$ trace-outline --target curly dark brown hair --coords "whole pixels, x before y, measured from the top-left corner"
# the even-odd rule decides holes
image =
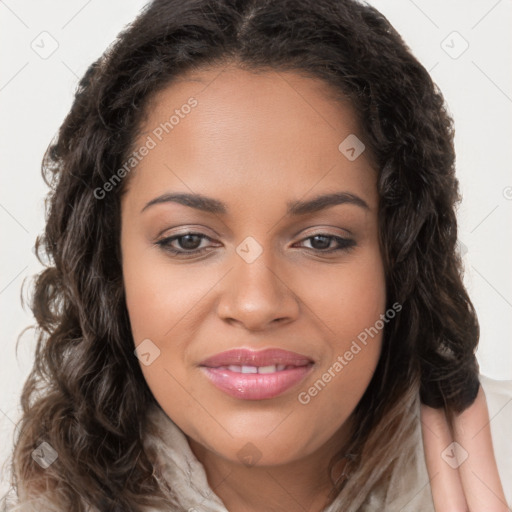
[[[207,67],[234,64],[248,70],[292,71],[323,80],[352,104],[363,129],[364,141],[378,168],[379,236],[385,267],[388,304],[401,303],[402,311],[385,329],[381,357],[372,380],[354,413],[357,427],[347,447],[370,484],[378,486],[394,459],[390,454],[400,445],[395,435],[409,413],[407,398],[419,392],[423,403],[453,413],[465,410],[475,399],[479,384],[475,352],[479,335],[478,319],[462,282],[462,266],[457,247],[456,205],[461,200],[455,175],[454,128],[440,91],[385,17],[373,7],[351,0],[154,0],[86,72],[77,89],[74,104],[43,159],[43,174],[51,189],[47,202],[47,228],[35,245],[49,260],[35,282],[32,306],[39,330],[34,366],[24,386],[21,401],[23,411],[13,456],[13,487],[22,500],[45,492],[60,510],[141,511],[143,506],[166,503],[155,478],[154,455],[145,451],[143,444],[148,407],[155,403],[136,358],[125,301],[120,253],[120,201],[128,177],[102,201],[93,193],[115,174],[131,151],[150,98],[186,72]],[[29,456],[45,440],[59,453],[58,459],[44,471]],[[348,500],[358,492],[358,482],[333,482],[333,495],[346,490]],[[340,453],[331,460],[332,466],[342,457]]]

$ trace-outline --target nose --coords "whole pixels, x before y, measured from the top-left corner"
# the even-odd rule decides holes
[[[235,255],[234,266],[223,281],[223,286],[217,309],[218,316],[224,321],[234,324],[238,324],[248,330],[255,331],[265,330],[279,324],[284,324],[295,320],[299,313],[299,302],[293,290],[293,285],[289,278],[281,276],[264,252],[256,261],[249,263]]]

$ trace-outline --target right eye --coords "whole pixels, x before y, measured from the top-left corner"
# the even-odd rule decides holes
[[[212,239],[201,233],[191,232],[164,238],[157,241],[156,244],[165,250],[165,251],[175,255],[187,257],[189,255],[196,255],[201,254],[207,250],[207,247],[200,247],[202,240],[210,240]]]

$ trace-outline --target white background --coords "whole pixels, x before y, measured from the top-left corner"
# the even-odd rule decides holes
[[[478,356],[482,374],[497,379],[512,379],[512,289],[510,265],[512,252],[512,176],[510,172],[512,158],[512,68],[510,64],[512,0],[373,0],[373,4],[390,20],[442,90],[456,125],[457,170],[464,198],[459,211],[459,239],[462,244],[466,268],[465,283],[477,310],[481,326],[481,338]],[[0,44],[2,49],[0,67],[0,154],[1,164],[0,211],[1,241],[0,280],[1,344],[0,371],[0,437],[4,443],[0,450],[0,464],[4,461],[11,447],[14,424],[19,418],[19,393],[33,361],[34,340],[32,330],[21,337],[17,356],[15,350],[17,336],[34,321],[28,308],[23,309],[20,301],[21,285],[41,270],[33,252],[34,239],[44,228],[43,200],[47,190],[39,171],[44,151],[70,108],[76,83],[91,62],[101,55],[122,28],[133,19],[145,2],[141,0],[96,0],[38,1],[0,0]],[[53,45],[59,45],[52,55],[42,59],[31,46],[47,52]],[[467,43],[469,48],[459,56]]]

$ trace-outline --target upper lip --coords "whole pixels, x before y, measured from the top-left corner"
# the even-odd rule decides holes
[[[206,359],[200,363],[200,366],[212,367],[216,367],[234,365],[256,366],[257,367],[274,365],[303,366],[313,363],[312,359],[302,354],[275,348],[271,348],[259,351],[255,351],[248,349],[241,348],[239,349],[234,349],[220,353]]]

